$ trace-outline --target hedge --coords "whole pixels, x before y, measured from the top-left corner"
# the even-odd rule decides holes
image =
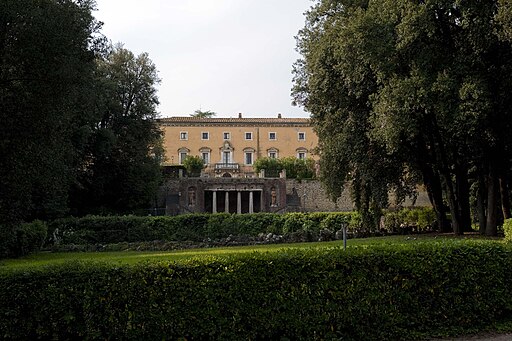
[[[512,240],[512,219],[505,219],[504,223],[503,224],[504,240],[507,242],[511,242]]]
[[[157,217],[123,216],[89,216],[82,218],[64,218],[49,223],[49,244],[105,244],[129,242],[141,242],[158,240],[167,241],[192,241],[199,242],[209,239],[225,238],[231,235],[236,236],[256,236],[269,233],[283,235],[297,233],[306,233],[317,239],[322,230],[329,230],[333,233],[341,229],[343,225],[347,226],[350,234],[354,236],[368,235],[370,231],[361,225],[361,216],[356,212],[317,212],[313,213],[298,213],[276,214],[269,213],[247,214],[229,214],[225,213],[209,214],[192,214],[186,215]],[[430,208],[419,210],[404,210],[396,212],[388,212],[385,216],[389,224],[382,226],[382,231],[373,232],[394,233],[402,231],[413,231],[412,225],[416,231],[424,231],[430,226],[426,217],[432,216]]]
[[[391,247],[352,248],[344,252],[338,248],[321,250],[285,251],[278,253],[244,255],[230,258],[213,258],[176,263],[168,262],[148,263],[135,266],[119,266],[91,263],[76,263],[33,270],[0,272],[0,339],[124,339],[128,340],[187,339],[290,339],[397,340],[436,335],[451,330],[485,325],[510,313],[512,306],[512,251],[507,245],[494,242],[450,241]]]

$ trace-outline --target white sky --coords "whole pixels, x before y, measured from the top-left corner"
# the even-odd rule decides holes
[[[159,111],[162,117],[177,116],[188,116],[198,109],[215,111],[218,117],[236,117],[240,111],[246,117],[277,117],[277,113],[282,113],[284,117],[308,117],[301,107],[291,106],[292,64],[300,56],[295,50],[295,36],[304,25],[305,19],[303,13],[313,4],[311,0],[147,0],[97,0],[96,18],[104,23],[102,31],[113,43],[122,42],[125,47],[136,54],[147,52],[159,71],[161,82],[158,95],[160,100]]]

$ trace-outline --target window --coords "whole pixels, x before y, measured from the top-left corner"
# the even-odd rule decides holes
[[[301,141],[305,141],[305,132],[298,132],[298,140]]]
[[[245,152],[245,164],[248,165],[252,165],[253,163],[253,153],[251,152]]]
[[[303,148],[297,148],[297,159],[301,160],[305,160],[306,158],[306,154],[307,150]]]
[[[226,140],[230,140],[230,133],[228,132],[223,132],[223,139]]]
[[[188,155],[187,152],[183,152],[185,151],[179,153],[180,164],[183,164],[183,162]]]
[[[278,158],[278,150],[275,148],[271,148],[267,150],[267,154],[269,158],[274,158],[272,159]]]
[[[209,140],[209,132],[202,132],[201,135],[201,139],[204,140]]]
[[[180,140],[188,140],[188,132],[183,131],[181,132],[180,133]]]
[[[179,149],[178,150],[179,164],[183,164],[183,162],[185,159],[189,154],[190,150],[187,148],[183,147]]]
[[[201,153],[204,165],[208,165],[209,163],[210,157],[210,153],[208,152],[203,152]]]
[[[231,152],[229,151],[223,151],[223,153],[222,160],[224,164],[232,163],[231,162]]]
[[[252,140],[252,132],[246,132],[245,135],[245,140]]]
[[[200,155],[203,161],[204,165],[208,165],[210,162],[211,149],[207,147],[203,147],[199,149]]]
[[[275,140],[277,139],[276,134],[275,132],[269,132],[269,140]]]

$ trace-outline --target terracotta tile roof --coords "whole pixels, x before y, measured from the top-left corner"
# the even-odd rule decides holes
[[[163,125],[245,125],[311,125],[310,119],[306,118],[206,118],[184,117],[169,117],[167,118],[163,118],[156,120]]]

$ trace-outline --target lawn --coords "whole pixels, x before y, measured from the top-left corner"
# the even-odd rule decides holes
[[[140,262],[155,261],[178,261],[201,257],[219,257],[234,256],[240,254],[256,252],[277,252],[286,249],[304,249],[342,247],[343,241],[331,241],[329,242],[321,242],[286,244],[273,244],[231,247],[200,249],[191,249],[175,251],[136,251],[102,252],[55,253],[47,252],[36,253],[19,259],[8,259],[0,260],[0,271],[22,270],[35,267],[39,267],[77,261],[90,261],[105,262],[121,264],[135,264]],[[430,234],[426,235],[402,236],[391,236],[356,239],[349,239],[347,243],[347,248],[360,247],[367,247],[378,245],[404,244],[408,245],[425,242],[440,241],[448,239],[454,239],[454,235],[437,235]],[[460,238],[478,238],[478,236],[472,235],[468,235]]]

